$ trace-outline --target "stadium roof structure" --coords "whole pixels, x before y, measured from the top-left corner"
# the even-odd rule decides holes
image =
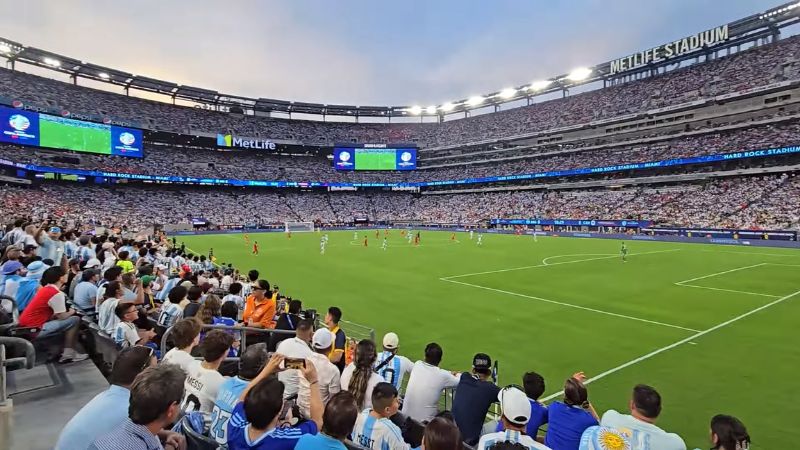
[[[655,75],[678,62],[709,57],[718,51],[765,39],[777,39],[781,28],[800,23],[800,1],[793,1],[703,32],[621,58],[546,79],[477,96],[431,106],[381,106],[335,105],[264,98],[253,98],[221,93],[215,90],[178,84],[173,82],[154,79],[99,65],[29,46],[0,37],[0,54],[14,70],[15,63],[27,64],[68,74],[76,85],[79,77],[123,87],[126,93],[133,89],[165,95],[175,100],[189,101],[212,109],[246,113],[283,113],[291,117],[291,113],[332,116],[393,118],[400,117],[437,117],[442,121],[447,115],[459,113],[467,115],[473,110],[494,106],[496,112],[502,104],[526,100],[529,105],[536,96],[560,92],[566,97],[570,88],[590,83],[601,82],[606,86],[610,83],[623,82]]]

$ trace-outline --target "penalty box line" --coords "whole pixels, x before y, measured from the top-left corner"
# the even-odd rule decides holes
[[[447,281],[457,278],[488,274],[499,273],[543,267],[547,267],[568,264],[573,264],[583,262],[608,259],[616,258],[620,258],[620,255],[610,255],[605,256],[551,263],[544,263],[535,265],[525,266],[489,271],[462,274],[444,277],[440,278],[440,280]],[[669,249],[667,250],[662,250],[646,252],[634,253],[629,254],[628,257],[671,252],[679,251],[682,249]],[[545,260],[551,259],[558,256],[577,256],[575,255],[556,255],[551,257],[545,258]]]
[[[583,384],[588,384],[597,381],[622,370],[626,368],[637,364],[665,352],[692,341],[707,334],[731,325],[745,318],[790,299],[800,293],[800,290],[777,299],[771,302],[746,312],[714,326],[668,345],[652,351],[646,354],[610,369],[586,380]],[[559,391],[544,398],[540,401],[546,402],[558,397],[563,394],[563,391]]]
[[[688,283],[700,280],[735,272],[768,265],[774,265],[771,263],[762,262],[757,264],[750,265],[713,273],[673,283],[677,286],[702,289],[751,295],[772,298],[780,298],[781,296],[769,294],[731,289],[697,285]],[[773,264],[776,265],[783,265],[781,264]]]

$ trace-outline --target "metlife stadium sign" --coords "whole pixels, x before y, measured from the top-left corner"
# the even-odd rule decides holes
[[[234,148],[251,149],[271,150],[275,150],[277,147],[274,142],[267,140],[261,140],[244,138],[233,136],[229,134],[217,134],[217,146],[222,147]]]
[[[729,29],[727,24],[715,28],[698,33],[692,36],[687,37],[618,59],[614,60],[610,62],[610,75],[638,68],[648,64],[658,62],[689,53],[705,46],[716,45],[729,39]]]

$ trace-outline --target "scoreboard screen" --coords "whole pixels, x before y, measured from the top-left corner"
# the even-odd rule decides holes
[[[412,147],[400,147],[390,146],[380,147],[363,144],[363,146],[338,146],[334,148],[334,166],[335,170],[352,171],[406,171],[416,169],[417,149]]]

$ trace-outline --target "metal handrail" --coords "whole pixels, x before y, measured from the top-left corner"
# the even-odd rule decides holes
[[[226,331],[240,331],[241,340],[240,347],[240,354],[243,354],[246,348],[246,337],[248,333],[261,334],[269,334],[273,333],[278,334],[282,334],[290,336],[296,336],[296,330],[284,330],[259,328],[244,326],[213,325],[209,324],[203,324],[201,328],[205,330],[212,329],[220,329]],[[174,326],[167,329],[162,337],[160,347],[162,355],[166,354],[167,350],[167,340]],[[232,357],[224,359],[227,361],[237,361],[239,357]]]

